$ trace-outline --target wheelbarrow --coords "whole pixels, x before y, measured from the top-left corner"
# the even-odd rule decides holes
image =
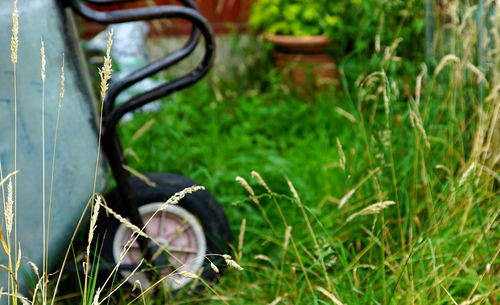
[[[100,193],[106,190],[109,168],[116,182],[116,187],[106,197],[107,205],[138,228],[148,222],[145,232],[158,243],[139,237],[120,263],[119,274],[127,277],[144,255],[159,276],[169,275],[175,269],[196,273],[209,280],[217,276],[210,266],[210,261],[218,262],[217,258],[208,256],[227,253],[231,237],[228,222],[223,210],[215,198],[206,190],[195,192],[186,196],[177,204],[155,213],[172,195],[197,183],[188,178],[168,173],[150,173],[141,178],[131,176],[126,167],[126,159],[116,131],[121,118],[126,114],[154,101],[194,84],[208,73],[214,61],[215,43],[211,27],[199,13],[193,0],[179,0],[180,4],[102,12],[89,8],[88,3],[105,5],[132,1],[92,0],[51,0],[47,1],[25,0],[19,2],[19,58],[15,76],[13,66],[10,62],[10,31],[1,31],[0,36],[1,43],[0,61],[3,67],[0,76],[0,161],[4,175],[14,171],[14,162],[17,162],[17,240],[23,252],[18,280],[21,293],[35,283],[34,275],[28,265],[29,260],[42,267],[44,256],[44,234],[48,235],[48,270],[58,268],[76,226],[92,193],[99,139],[105,156],[99,163],[95,189]],[[184,47],[163,58],[133,72],[110,88],[103,102],[101,115],[90,81],[75,26],[74,13],[92,21],[105,24],[166,18],[179,18],[189,21],[194,27]],[[132,231],[111,215],[100,212],[97,228],[97,247],[100,253],[100,269],[110,270],[116,265],[124,247],[132,236]],[[121,92],[138,82],[168,68],[181,61],[194,51],[202,36],[205,42],[205,52],[200,64],[187,74],[131,98],[117,106],[115,100]],[[53,155],[55,161],[50,215],[42,212],[43,182],[43,159],[50,165]],[[40,38],[44,39],[47,62],[45,86],[45,155],[42,155],[41,107],[42,87],[40,76]],[[63,52],[65,60],[65,93],[62,104],[56,145],[50,146],[56,138],[55,124],[58,111],[60,65]],[[1,1],[0,6],[0,19],[4,29],[11,27],[12,1]],[[173,275],[166,278],[166,286],[173,290],[184,287],[191,279]],[[143,286],[148,284],[152,276],[151,271],[142,272],[140,268],[130,281],[141,280]],[[0,277],[0,286],[7,290],[8,273]],[[17,83],[17,111],[14,106],[14,77]],[[50,185],[47,181],[44,192],[49,203]],[[45,168],[45,177],[51,177],[51,166]],[[0,258],[0,264],[8,265],[5,255]],[[99,135],[99,118],[102,114],[102,129]],[[151,256],[164,248],[168,250],[159,255]]]

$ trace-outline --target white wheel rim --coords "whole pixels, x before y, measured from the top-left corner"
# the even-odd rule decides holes
[[[162,277],[166,277],[164,285],[170,289],[175,290],[179,289],[187,285],[192,279],[178,275],[183,271],[199,274],[202,267],[206,252],[206,239],[201,225],[195,216],[183,208],[177,205],[170,205],[161,211],[158,211],[152,219],[151,216],[165,203],[161,202],[157,202],[144,205],[139,208],[139,213],[145,224],[149,221],[146,232],[154,241],[167,249],[167,250],[178,259],[168,256],[169,266],[158,270]],[[113,255],[115,262],[119,261],[125,246],[132,235],[132,230],[121,223],[113,239]],[[122,259],[121,264],[137,264],[140,260],[140,250],[137,240]],[[147,275],[138,271],[128,279],[129,283],[133,284],[138,280],[144,289],[151,285]],[[124,278],[130,277],[131,271],[119,271]],[[174,272],[174,268],[178,268]]]

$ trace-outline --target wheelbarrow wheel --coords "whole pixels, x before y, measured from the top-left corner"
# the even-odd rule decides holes
[[[152,238],[147,244],[153,260],[149,263],[155,267],[153,271],[147,273],[140,271],[133,274],[128,281],[133,283],[139,280],[143,288],[151,286],[150,279],[152,275],[155,281],[164,278],[164,286],[171,290],[176,290],[185,286],[194,279],[180,275],[184,271],[199,275],[205,280],[210,281],[216,280],[225,268],[220,255],[228,253],[228,246],[231,239],[230,229],[225,213],[215,198],[207,190],[201,190],[187,195],[176,204],[160,209],[168,199],[181,190],[198,184],[190,179],[178,175],[163,173],[152,173],[146,175],[147,179],[132,178],[131,183],[136,196],[140,214],[146,227],[145,232]],[[111,215],[107,215],[104,211],[100,213],[98,227],[104,237],[101,255],[102,262],[110,271],[119,261],[121,266],[133,266],[138,264],[142,258],[138,242],[129,242],[135,235],[130,227],[121,223]],[[113,189],[106,197],[106,201],[109,207],[121,215],[126,215],[117,189]],[[119,273],[125,278],[129,277],[131,273],[130,268],[122,268]],[[218,274],[210,265],[211,261],[218,266]],[[122,254],[129,245],[129,250]]]

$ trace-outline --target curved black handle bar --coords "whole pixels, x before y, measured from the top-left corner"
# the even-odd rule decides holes
[[[106,5],[119,4],[132,2],[136,2],[145,1],[143,0],[84,0],[85,2],[96,5]],[[177,0],[187,6],[192,7],[197,9],[197,7],[195,3],[193,1],[189,0]],[[187,4],[187,2],[190,2],[190,4]]]
[[[87,2],[92,4],[101,5],[118,4],[132,2],[137,2],[142,0],[84,0]]]
[[[138,69],[119,81],[110,88],[105,98],[103,112],[104,116],[110,113],[114,106],[117,97],[120,93],[134,84],[160,71],[168,68],[174,65],[186,57],[193,52],[199,42],[200,34],[197,28],[193,25],[193,29],[189,38],[185,45],[180,49],[159,60],[144,67]],[[186,6],[198,10],[197,6],[195,2],[191,0],[177,0]],[[104,21],[106,23],[116,23],[125,22],[131,20],[125,20],[121,21]],[[109,4],[110,0],[98,0],[100,4]],[[98,22],[103,22],[98,20],[94,20],[91,16],[85,15],[85,17]],[[111,0],[111,2],[118,2],[123,0]],[[90,3],[97,0],[85,0]],[[91,9],[87,14],[93,14]],[[139,1],[137,0],[124,0],[126,1]],[[74,1],[70,0],[70,4],[73,4]],[[84,12],[76,11],[83,15]],[[73,6],[75,10],[77,9]],[[129,10],[130,15],[131,10]]]
[[[148,20],[162,18],[181,18],[192,22],[194,27],[200,30],[205,40],[205,54],[200,64],[188,74],[133,97],[127,101],[113,109],[113,104],[116,97],[121,91],[138,81],[143,79],[171,66],[184,58],[192,52],[196,46],[198,39],[190,39],[183,49],[177,51],[162,59],[136,71],[111,88],[104,102],[103,116],[104,120],[103,129],[103,136],[113,134],[117,124],[123,115],[157,99],[192,85],[207,74],[213,64],[215,51],[215,42],[213,33],[208,21],[192,8],[171,5],[130,9],[107,12],[100,12],[87,7],[78,0],[68,0],[71,7],[80,15],[90,20],[100,23],[119,23],[131,21]]]

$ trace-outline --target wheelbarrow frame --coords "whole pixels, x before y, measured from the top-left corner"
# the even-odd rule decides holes
[[[190,21],[193,27],[190,37],[183,47],[167,56],[133,72],[110,88],[103,102],[102,113],[101,145],[116,181],[118,190],[127,212],[127,216],[135,226],[142,228],[144,224],[140,216],[136,196],[130,182],[130,173],[125,169],[126,159],[116,129],[121,118],[127,113],[135,110],[149,103],[192,85],[205,76],[213,65],[215,54],[215,41],[213,32],[207,20],[199,14],[196,4],[190,0],[178,0],[185,6],[170,5],[151,7],[146,7],[105,12],[95,10],[87,6],[80,0],[62,0],[62,6],[71,8],[78,14],[84,18],[98,23],[107,24],[144,20],[179,18]],[[120,93],[134,84],[174,65],[184,59],[194,51],[200,40],[200,33],[205,41],[205,52],[200,64],[189,73],[133,97],[119,105],[115,105],[116,99]],[[104,5],[128,2],[136,2],[141,0],[86,0],[87,3]],[[146,259],[151,255],[148,250],[148,242],[145,237],[138,236],[138,242]],[[134,266],[123,265],[120,269],[125,270],[133,268]]]

